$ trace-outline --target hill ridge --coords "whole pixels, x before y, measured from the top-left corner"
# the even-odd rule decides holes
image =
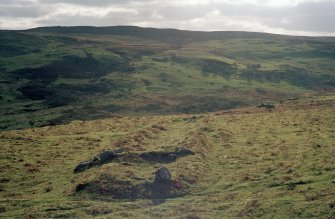
[[[277,35],[262,33],[236,32],[202,32],[167,29],[143,28],[134,26],[94,27],[78,26],[80,27],[46,27],[21,31],[0,31],[0,71],[1,75],[0,104],[0,129],[14,129],[66,123],[77,119],[86,120],[124,115],[157,115],[183,113],[198,113],[258,105],[265,101],[276,103],[282,99],[308,95],[332,93],[335,87],[335,50],[335,38],[318,38]]]

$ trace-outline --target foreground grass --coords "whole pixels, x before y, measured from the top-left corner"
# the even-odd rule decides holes
[[[6,218],[113,218],[225,218],[243,217],[284,218],[335,218],[335,177],[334,118],[335,95],[282,102],[272,113],[261,109],[249,108],[190,116],[167,116],[127,117],[90,121],[74,121],[67,125],[29,129],[17,131],[0,131],[0,143],[2,147],[0,159],[1,176],[0,174],[1,217]],[[171,171],[173,178],[183,183],[187,191],[180,197],[168,199],[158,205],[154,200],[142,199],[113,199],[106,195],[82,193],[75,193],[75,187],[81,183],[88,182],[106,175],[134,183],[139,179],[152,180],[154,171],[161,166],[165,166]],[[111,163],[77,174],[73,174],[73,169],[79,162],[89,159],[105,149],[124,148],[133,152],[170,150],[178,146],[183,146],[195,151],[195,155],[180,158],[176,161],[168,164],[150,163]]]

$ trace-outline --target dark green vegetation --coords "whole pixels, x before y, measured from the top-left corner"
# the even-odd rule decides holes
[[[335,217],[335,134],[334,130],[335,118],[335,95],[330,95],[283,101],[270,111],[264,108],[253,107],[195,115],[150,116],[113,118],[90,121],[76,121],[63,125],[0,132],[1,153],[0,158],[0,217],[8,218],[190,218],[312,218],[331,219]],[[74,174],[75,166],[84,161],[95,164]],[[170,171],[171,175],[163,171],[157,174],[157,170],[164,166]],[[169,180],[162,182],[164,175]]]
[[[256,105],[264,101],[271,101],[313,94],[328,93],[334,91],[335,79],[335,38],[325,38],[296,37],[255,33],[233,32],[198,32],[131,27],[51,27],[20,31],[0,31],[0,129],[6,130],[62,124],[78,119],[83,120],[129,115],[156,115],[182,113],[198,113]]]

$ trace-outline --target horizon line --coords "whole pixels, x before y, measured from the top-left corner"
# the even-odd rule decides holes
[[[27,31],[36,29],[49,28],[53,28],[57,27],[62,28],[86,27],[101,28],[125,27],[134,27],[144,29],[168,30],[172,30],[190,32],[212,33],[227,32],[251,33],[260,34],[264,34],[282,36],[300,37],[317,38],[335,38],[335,35],[318,35],[288,34],[274,33],[262,31],[256,32],[258,31],[237,30],[198,30],[182,29],[166,27],[150,27],[146,26],[128,25],[118,25],[102,26],[82,25],[72,25],[66,26],[60,25],[56,25],[54,26],[39,26],[26,29],[1,29],[0,27],[0,31]]]

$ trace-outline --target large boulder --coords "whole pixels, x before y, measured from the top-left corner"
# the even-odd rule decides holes
[[[159,168],[155,173],[155,182],[168,182],[170,181],[172,176],[170,172],[167,168],[163,167]]]

